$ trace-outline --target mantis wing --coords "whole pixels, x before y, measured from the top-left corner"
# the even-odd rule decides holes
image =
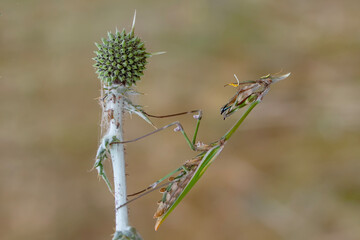
[[[217,145],[208,150],[197,167],[192,176],[188,182],[177,197],[175,201],[171,204],[161,216],[157,217],[157,220],[155,226],[155,230],[157,230],[161,224],[175,208],[191,189],[201,177],[210,165],[215,159],[223,149],[224,145],[223,144],[221,145]]]

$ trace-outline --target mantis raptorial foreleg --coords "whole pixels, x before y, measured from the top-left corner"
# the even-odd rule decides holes
[[[200,110],[192,110],[194,111],[184,112],[174,114],[159,116],[152,115],[145,113],[147,116],[157,118],[161,118],[170,117],[188,114],[195,113],[199,113],[196,115],[194,115],[194,118],[198,120],[197,121],[193,137],[191,141],[185,131],[180,122],[178,121],[173,122],[167,125],[157,129],[149,133],[134,139],[125,141],[117,141],[115,140],[110,143],[110,145],[115,144],[122,144],[135,142],[142,139],[152,135],[168,128],[172,126],[176,125],[176,127],[173,131],[180,131],[184,137],[191,149],[195,151],[198,148],[195,144],[199,127],[200,126],[200,122],[202,118],[202,111]]]
[[[161,118],[177,116],[181,115],[195,113],[199,113],[196,115],[194,115],[194,118],[198,120],[197,121],[195,131],[193,136],[192,145],[194,145],[195,144],[198,131],[201,119],[202,119],[202,110],[194,110],[187,112],[183,112],[174,114],[166,115],[161,116],[151,115],[145,112],[146,115],[150,117],[157,118]]]

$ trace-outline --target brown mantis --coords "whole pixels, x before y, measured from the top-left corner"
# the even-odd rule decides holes
[[[195,142],[202,117],[202,110],[197,110],[162,116],[155,116],[145,113],[148,117],[169,117],[195,113],[194,117],[197,121],[195,131],[191,141],[185,132],[180,122],[176,121],[143,136],[127,141],[118,141],[114,140],[109,144],[123,144],[137,141],[151,135],[168,128],[172,126],[176,126],[175,131],[180,131],[188,144],[193,151],[199,152],[196,156],[188,160],[181,166],[143,190],[127,196],[135,197],[119,207],[120,208],[150,192],[160,188],[160,192],[163,194],[162,199],[158,202],[159,206],[154,215],[156,219],[155,230],[157,230],[162,223],[176,207],[201,177],[210,165],[220,153],[227,142],[235,132],[255,106],[260,103],[272,84],[288,77],[290,73],[278,76],[267,75],[252,81],[239,82],[237,78],[237,83],[227,84],[238,88],[236,93],[221,109],[221,113],[225,119],[241,108],[250,105],[247,109],[232,127],[218,140],[209,144],[205,144],[201,142]],[[161,184],[166,178],[168,182]]]

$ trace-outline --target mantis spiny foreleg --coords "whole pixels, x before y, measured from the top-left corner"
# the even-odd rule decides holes
[[[180,131],[184,137],[190,148],[195,151],[197,150],[197,146],[195,144],[199,127],[200,126],[200,122],[202,118],[202,111],[200,110],[192,110],[194,111],[184,112],[174,114],[159,116],[152,115],[145,113],[147,116],[157,118],[161,118],[170,117],[188,114],[197,113],[194,117],[197,121],[193,137],[191,141],[185,131],[181,123],[178,121],[173,122],[167,125],[157,129],[151,132],[137,138],[131,140],[121,141],[114,140],[109,143],[110,145],[115,144],[122,144],[135,142],[142,139],[147,137],[164,130],[172,126],[176,125],[176,127],[173,131]]]

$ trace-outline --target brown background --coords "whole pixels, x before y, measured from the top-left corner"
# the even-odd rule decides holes
[[[95,172],[91,170],[99,138],[100,109],[95,99],[99,96],[100,85],[92,66],[95,47],[93,43],[117,27],[130,30],[134,8],[138,11],[136,33],[141,36],[150,52],[166,51],[167,54],[151,58],[146,73],[136,90],[147,93],[136,101],[152,114],[165,114],[193,109],[202,108],[205,113],[198,138],[206,142],[217,139],[236,121],[240,112],[224,121],[219,114],[219,108],[234,94],[234,89],[222,87],[225,83],[232,82],[234,72],[243,80],[253,79],[269,73],[292,71],[290,78],[274,86],[261,105],[255,109],[203,177],[161,227],[158,232],[154,232],[153,214],[161,194],[153,193],[130,205],[130,219],[145,239],[240,239],[247,240],[300,239],[360,239],[360,148],[359,67],[360,63],[359,0],[297,1],[236,0],[132,1],[69,1],[41,0],[25,1],[3,0],[0,4],[0,158],[0,240],[110,239],[114,228],[112,196]],[[177,167],[193,155],[180,135],[169,130],[155,136],[127,146],[128,178],[129,192],[134,192],[146,186]],[[126,138],[135,138],[153,129],[134,116],[125,120]],[[179,119],[190,134],[193,130],[194,121],[190,116],[155,121],[157,127]]]

